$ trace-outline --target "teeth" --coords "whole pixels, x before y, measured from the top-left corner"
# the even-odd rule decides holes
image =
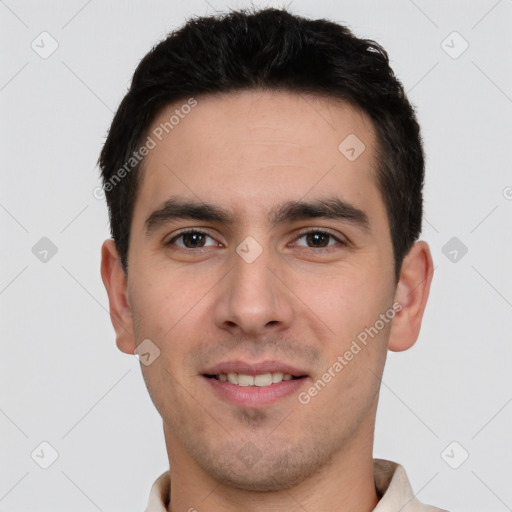
[[[272,383],[277,383],[282,381],[284,376],[285,375],[281,372],[274,372],[276,373],[272,373]]]
[[[284,380],[292,380],[293,376],[290,374],[284,374],[281,372],[274,372],[272,373],[267,373],[254,376],[236,373],[220,374],[216,376],[218,380],[241,386],[252,386],[263,387],[278,383]]]
[[[271,385],[273,381],[272,378],[272,374],[270,373],[265,373],[267,374],[256,375],[254,378],[254,385],[257,386],[261,386],[259,387]]]
[[[254,384],[254,377],[252,376],[242,374],[238,374],[238,382],[237,382],[239,386],[253,386]]]

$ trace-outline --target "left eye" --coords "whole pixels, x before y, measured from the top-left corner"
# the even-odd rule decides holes
[[[328,232],[320,231],[310,231],[299,236],[296,240],[298,241],[302,239],[306,239],[306,244],[313,244],[311,245],[306,245],[307,247],[318,248],[322,248],[330,246],[335,244],[337,242],[344,244],[340,239],[336,237],[332,234]],[[330,238],[333,243],[328,243]],[[302,245],[301,243],[296,245]]]

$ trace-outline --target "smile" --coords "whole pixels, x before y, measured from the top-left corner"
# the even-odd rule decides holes
[[[205,375],[208,377],[214,378],[222,382],[228,382],[235,385],[242,386],[250,386],[265,387],[285,381],[296,379],[301,377],[295,377],[288,373],[278,372],[266,373],[255,375],[251,375],[240,373],[235,373],[231,372],[229,373],[221,373],[217,375]]]

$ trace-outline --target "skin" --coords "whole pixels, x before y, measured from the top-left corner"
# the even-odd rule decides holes
[[[372,450],[380,382],[388,350],[404,351],[417,341],[434,268],[427,243],[418,240],[404,259],[398,285],[394,281],[391,237],[385,208],[375,177],[375,130],[366,114],[341,101],[285,92],[248,91],[199,98],[197,106],[148,154],[134,210],[126,277],[112,239],[103,243],[101,273],[108,295],[118,349],[131,355],[142,340],[150,339],[162,353],[148,366],[140,365],[152,400],[161,415],[170,464],[172,496],[168,511],[207,510],[212,511],[256,510],[371,512],[379,501],[374,484]],[[233,359],[255,361],[277,358],[307,372],[300,391],[307,391],[349,348],[356,336],[392,307],[395,301],[403,308],[308,404],[300,404],[296,392],[267,407],[238,407],[215,395],[201,373],[210,365]],[[319,199],[336,196],[364,211],[369,219],[369,232],[345,219],[312,218],[273,226],[266,213],[286,201]],[[212,203],[232,212],[234,225],[186,219],[160,225],[148,236],[145,232],[145,219],[172,196]],[[367,147],[355,161],[349,161],[337,148],[348,134],[355,134]],[[254,238],[263,250],[256,260],[247,264],[235,250],[248,235]],[[250,465],[236,455],[250,442],[257,449],[258,461]],[[203,239],[176,238],[184,228],[195,228],[208,234]],[[152,129],[168,119],[179,105],[168,105],[153,123]],[[344,244],[331,237],[310,240],[304,233],[327,230]]]

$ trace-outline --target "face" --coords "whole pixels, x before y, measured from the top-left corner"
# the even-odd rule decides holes
[[[166,133],[159,128],[182,104],[169,106],[158,116],[149,132],[161,135],[147,157],[132,221],[126,294],[134,333],[133,348],[147,338],[161,353],[151,364],[141,366],[150,395],[163,420],[168,451],[180,467],[195,468],[219,481],[243,489],[266,491],[295,485],[338,459],[351,456],[371,444],[380,381],[388,346],[395,293],[392,246],[386,209],[376,184],[375,135],[373,125],[365,115],[346,103],[284,92],[243,91],[223,96],[197,97],[197,104]],[[261,375],[252,387],[250,376]],[[233,373],[225,383],[222,374]]]

